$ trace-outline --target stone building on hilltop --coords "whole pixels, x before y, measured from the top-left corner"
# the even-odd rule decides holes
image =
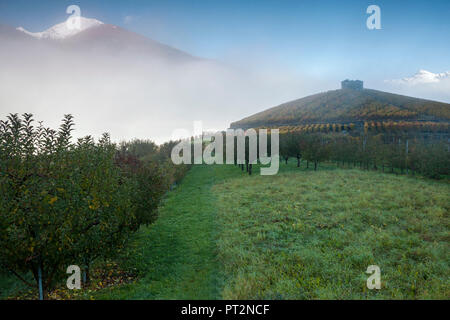
[[[363,88],[363,81],[359,80],[351,80],[347,79],[343,81],[341,81],[341,89],[345,89],[362,90]]]

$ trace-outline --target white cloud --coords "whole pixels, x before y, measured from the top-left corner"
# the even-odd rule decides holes
[[[422,69],[412,76],[399,79],[384,80],[381,90],[392,92],[409,96],[446,102],[450,102],[450,71],[435,73]]]
[[[385,82],[400,85],[418,85],[434,83],[439,83],[448,79],[450,79],[450,71],[439,73],[435,73],[422,69],[415,74],[411,77],[406,77],[401,79],[385,80]]]

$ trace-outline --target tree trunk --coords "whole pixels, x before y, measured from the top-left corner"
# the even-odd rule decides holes
[[[247,159],[246,161],[246,172],[250,171],[249,170],[249,163]]]
[[[43,272],[41,263],[39,261],[38,265],[37,276],[38,276],[36,280],[37,280],[38,290],[39,296],[39,300],[43,300],[46,299],[46,291],[44,287],[43,280]]]
[[[86,289],[90,283],[90,269],[88,265],[86,265],[84,270],[83,273],[83,284]]]
[[[306,168],[309,168],[309,161],[308,160],[306,162],[307,164]]]
[[[252,164],[249,164],[249,172],[248,170],[250,176],[252,173]]]
[[[318,162],[316,161],[314,161],[314,171],[318,170],[317,169]]]

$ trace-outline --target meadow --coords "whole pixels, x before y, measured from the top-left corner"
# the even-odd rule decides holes
[[[274,177],[256,176],[249,179],[234,179],[217,185],[212,189],[218,198],[218,218],[221,229],[218,245],[219,258],[223,265],[226,281],[221,295],[226,299],[406,299],[449,298],[449,232],[450,190],[448,184],[368,171],[326,168],[318,171],[298,170],[293,166]],[[365,269],[370,265],[378,265],[381,270],[381,290],[367,290]]]

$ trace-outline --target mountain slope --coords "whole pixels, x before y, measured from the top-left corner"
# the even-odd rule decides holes
[[[265,126],[277,126],[322,123],[354,122],[382,120],[405,120],[409,121],[422,120],[435,120],[446,121],[450,120],[450,104],[405,96],[369,89],[356,90],[348,89],[339,89],[309,96],[282,104],[232,123],[230,128],[245,128]]]
[[[72,51],[76,50],[89,51],[99,53],[103,53],[107,55],[117,55],[123,53],[131,54],[136,57],[137,56],[154,59],[161,59],[168,60],[172,63],[183,61],[200,60],[180,50],[158,42],[138,34],[114,25],[106,24],[95,26],[66,39],[60,43],[61,46]]]
[[[0,24],[0,40],[4,41],[9,40],[32,40],[30,36],[19,30],[10,26]]]
[[[202,60],[182,51],[114,25],[106,24],[95,19],[81,17],[80,29],[71,29],[66,22],[59,23],[41,32],[30,32],[21,27],[16,28],[0,25],[0,40],[2,44],[0,51],[9,51],[10,55],[31,56],[39,55],[45,49],[45,56],[64,55],[69,59],[79,56],[83,56],[82,60],[87,60],[107,58],[119,58],[134,61],[138,60],[150,62],[155,60],[165,62],[169,64],[177,64],[181,62],[196,62]]]

